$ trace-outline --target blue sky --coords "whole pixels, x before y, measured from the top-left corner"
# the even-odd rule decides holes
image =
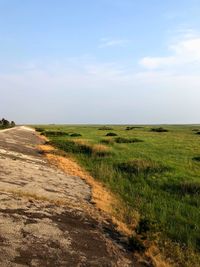
[[[165,1],[153,0],[53,0],[0,0],[0,91],[2,98],[0,106],[0,115],[21,123],[148,123],[200,123],[200,15],[200,0],[169,0]]]

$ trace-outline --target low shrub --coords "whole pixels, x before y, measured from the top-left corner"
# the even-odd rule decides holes
[[[41,133],[47,137],[56,137],[60,136],[58,137],[64,136],[68,136],[68,133],[67,133],[63,131],[49,130],[45,131],[44,129]]]
[[[117,134],[112,132],[110,132],[105,135],[109,137],[110,135],[110,137],[117,136]]]
[[[72,137],[78,137],[83,136],[79,133],[73,133],[69,135]]]
[[[73,143],[74,149],[75,151],[73,152],[83,153],[89,155],[93,154],[92,153],[92,146],[93,145],[89,144],[88,140],[82,139],[74,139],[76,140],[72,140],[72,145]]]
[[[142,234],[146,234],[151,228],[151,223],[148,219],[144,218],[141,218],[138,223],[137,227],[136,228],[136,233],[141,235]]]
[[[36,131],[41,133],[46,131],[42,128],[38,127],[35,128]]]
[[[196,132],[200,131],[200,129],[194,128],[196,129],[192,129],[192,131]]]
[[[168,130],[161,127],[157,128],[152,128],[151,131],[154,132],[168,132]]]
[[[195,133],[198,135],[200,135],[200,131],[199,131]]]
[[[78,153],[82,153],[87,155],[89,156],[93,156],[102,157],[109,156],[111,153],[111,149],[108,147],[104,145],[98,144],[94,145],[89,143],[88,140],[84,139],[80,139],[70,140],[69,139],[65,141],[60,143],[61,144],[61,148],[68,152]]]
[[[117,137],[116,139],[115,137],[115,142],[120,144],[123,143],[131,143],[142,142],[144,141],[137,138],[131,138]]]
[[[139,128],[143,128],[140,126],[127,126],[125,130],[129,131],[130,130],[138,129]]]
[[[146,175],[154,173],[161,173],[169,170],[169,168],[160,164],[156,162],[151,160],[139,159],[135,159],[133,160],[117,164],[117,168],[121,171],[131,174],[137,175],[142,174]]]
[[[99,130],[113,130],[113,128],[107,126],[103,126],[98,129]]]
[[[200,156],[197,156],[192,158],[194,159],[192,160],[196,161],[200,161]]]

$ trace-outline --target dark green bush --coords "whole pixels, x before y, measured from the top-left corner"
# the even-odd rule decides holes
[[[130,130],[138,129],[139,128],[143,128],[140,126],[127,126],[125,130],[129,131]]]
[[[108,126],[103,126],[98,129],[99,130],[112,130],[114,129]]]
[[[200,161],[200,156],[197,156],[192,158],[194,159],[192,160],[196,161]]]
[[[130,249],[134,251],[143,252],[145,251],[145,247],[141,240],[139,240],[136,236],[132,235],[134,236],[129,237],[128,242]]]
[[[161,127],[157,128],[152,128],[151,131],[154,132],[168,132],[168,130]]]
[[[69,135],[72,137],[78,137],[83,136],[79,133],[73,133]]]
[[[150,229],[151,228],[151,224],[149,220],[144,218],[140,219],[140,220],[136,228],[136,233],[141,234],[147,233]]]
[[[64,136],[68,136],[68,133],[67,133],[63,131],[50,130],[44,131],[43,129],[42,134],[45,135],[47,137],[51,137]]]
[[[11,122],[4,118],[3,117],[0,121],[0,129],[3,129],[15,127],[15,123],[16,122],[12,121]]]
[[[116,139],[115,137],[115,142],[118,143],[131,143],[142,142],[144,141],[137,138],[131,138],[117,137]]]
[[[38,127],[37,128],[36,126],[35,130],[41,133],[44,132],[46,131],[42,128]]]
[[[67,152],[77,153],[81,153],[89,155],[93,154],[92,153],[92,146],[86,142],[76,142],[72,140],[64,140],[66,141],[60,140],[55,140],[50,143],[57,145],[56,146],[59,148]]]
[[[110,132],[105,135],[109,137],[110,135],[110,137],[117,136],[117,134],[112,132]]]

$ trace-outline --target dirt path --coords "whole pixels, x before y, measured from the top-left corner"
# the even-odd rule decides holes
[[[79,266],[118,266],[123,267],[130,266],[134,266],[132,257],[125,250],[110,237],[108,229],[100,222],[92,216],[88,214],[86,207],[89,209],[94,209],[90,203],[91,192],[89,187],[83,180],[78,177],[67,175],[60,170],[50,165],[40,154],[36,147],[43,142],[35,132],[25,127],[16,127],[12,129],[4,131],[0,131],[0,266],[4,267],[11,266],[21,267],[30,266],[36,266],[41,267],[50,266],[54,267],[59,266],[70,266],[68,267]]]

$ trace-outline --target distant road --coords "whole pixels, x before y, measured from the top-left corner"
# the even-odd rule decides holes
[[[91,191],[88,185],[78,177],[67,175],[60,170],[50,165],[44,157],[37,151],[37,145],[44,143],[33,129],[22,126],[17,127],[0,131],[0,266],[5,267],[20,267],[30,266],[41,267],[50,266],[55,267],[92,266],[90,267],[117,266],[123,267],[130,266],[136,266],[133,262],[130,255],[112,240],[109,236],[103,225],[89,214],[85,209],[95,209],[89,202]]]

